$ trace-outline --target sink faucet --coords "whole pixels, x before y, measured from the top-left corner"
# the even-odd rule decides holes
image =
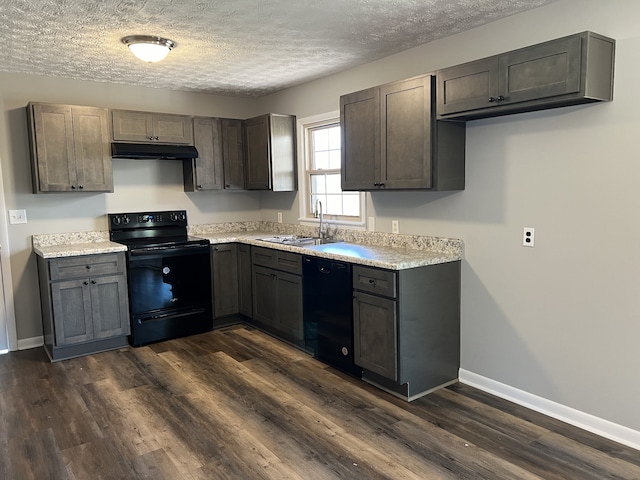
[[[323,212],[322,203],[319,199],[316,202],[316,212],[319,217],[319,228],[318,237],[323,239],[324,235],[324,227]]]

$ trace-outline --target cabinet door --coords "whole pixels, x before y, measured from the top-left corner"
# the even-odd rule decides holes
[[[124,275],[112,275],[114,276],[95,277],[90,280],[91,312],[92,314],[94,339],[100,339],[126,335],[130,334],[130,324],[127,294],[126,281]]]
[[[221,317],[238,313],[238,273],[237,250],[235,244],[226,244],[212,246],[213,297],[214,301],[214,317]]]
[[[80,343],[92,340],[94,336],[90,287],[89,278],[60,282],[51,284],[52,307],[54,320],[55,338],[56,346]]]
[[[96,192],[113,192],[113,184],[112,161],[111,157],[109,121],[107,109],[84,107],[72,107],[74,154],[77,172],[77,190]]]
[[[154,140],[153,127],[153,121],[152,114],[146,112],[128,111],[112,110],[113,136],[114,141],[135,142],[140,142],[147,143]]]
[[[359,292],[355,292],[354,297],[354,360],[357,365],[394,381],[398,380],[398,354],[396,301],[366,294]]]
[[[185,191],[220,190],[223,184],[222,139],[222,132],[220,119],[214,118],[209,118],[197,117],[193,119],[193,126],[194,144],[198,152],[198,157],[189,161],[184,161],[184,171]]]
[[[71,191],[77,184],[77,177],[74,153],[73,128],[73,120],[70,106],[58,105],[34,104],[29,107],[30,124],[32,141],[32,152],[34,192],[44,192]]]
[[[193,139],[192,118],[189,116],[166,114],[153,114],[152,118],[154,141],[156,142],[174,144],[184,144],[193,145]]]
[[[433,112],[432,85],[433,77],[429,75],[383,86],[380,90],[381,108],[381,152],[379,182],[381,187],[395,189],[432,188],[431,139]]]
[[[252,308],[252,274],[251,251],[250,245],[238,244],[238,289],[239,311],[242,314],[248,317],[252,317],[253,313]]]
[[[242,120],[226,119],[221,119],[222,131],[222,153],[224,168],[224,188],[231,190],[241,190],[245,189],[244,141],[243,124]]]
[[[499,89],[499,57],[495,56],[438,71],[437,76],[438,115],[446,115],[461,112],[486,108],[496,105],[496,101],[500,94]]]
[[[342,96],[340,99],[341,133],[341,182],[342,190],[349,191],[375,190],[379,181],[380,149],[380,124],[379,89],[378,87]]]
[[[500,56],[499,66],[500,76],[500,94],[504,96],[502,103],[509,103],[522,102],[573,93],[580,91],[581,67],[581,44],[582,40],[580,36],[574,36],[541,44],[507,53]]]
[[[303,316],[302,305],[302,277],[282,272],[277,272],[277,278],[278,320],[276,326],[285,339],[296,342],[301,342],[303,339],[303,327],[302,320]]]
[[[251,119],[245,121],[246,149],[246,188],[250,190],[267,190],[271,188],[271,163],[269,131],[269,115],[265,115]]]
[[[252,273],[253,277],[253,319],[273,328],[277,327],[277,299],[276,295],[277,291],[277,277],[274,270],[263,267],[254,264]]]

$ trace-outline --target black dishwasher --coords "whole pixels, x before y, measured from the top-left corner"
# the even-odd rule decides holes
[[[347,373],[361,378],[363,369],[354,364],[353,345],[353,301],[351,264],[317,257],[303,256],[303,316],[305,349],[316,358]]]

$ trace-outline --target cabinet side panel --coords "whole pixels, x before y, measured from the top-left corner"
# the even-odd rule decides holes
[[[442,121],[437,121],[435,127],[436,133],[433,147],[434,151],[432,156],[433,170],[433,189],[438,191],[455,190],[465,190],[466,146],[466,122]]]
[[[297,187],[296,160],[296,152],[295,117],[286,115],[272,115],[271,118],[272,178],[272,191],[295,191]]]
[[[613,82],[615,47],[615,42],[611,39],[591,33],[588,34],[586,58],[587,72],[585,76],[585,95],[589,97],[606,101],[611,101],[613,98]]]
[[[401,324],[399,325],[400,382],[410,381],[411,396],[458,378],[460,349],[460,261],[400,271],[399,302]]]

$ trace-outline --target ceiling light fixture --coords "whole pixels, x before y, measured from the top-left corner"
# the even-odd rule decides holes
[[[163,60],[171,50],[178,45],[173,41],[162,37],[147,35],[132,35],[121,38],[121,41],[130,48],[131,52],[142,61],[153,63]]]

